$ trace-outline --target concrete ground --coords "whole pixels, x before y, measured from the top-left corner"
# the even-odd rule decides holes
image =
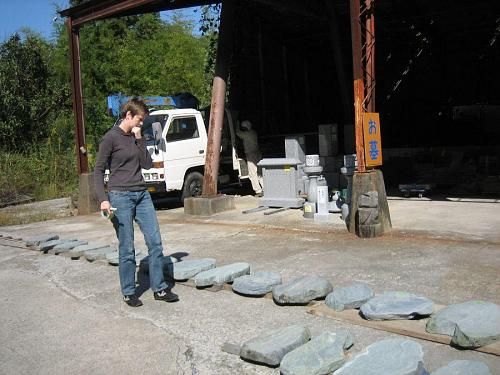
[[[121,302],[117,268],[106,264],[43,254],[4,243],[0,248],[0,279],[3,302],[0,306],[0,374],[65,374],[69,373],[120,374],[279,374],[279,370],[252,364],[219,350],[224,342],[240,343],[266,330],[292,324],[308,325],[314,336],[324,330],[350,329],[357,340],[349,355],[356,354],[372,342],[397,335],[306,314],[305,306],[279,307],[269,299],[243,297],[228,291],[212,292],[177,284],[173,290],[181,296],[178,303],[170,304],[154,301],[145,274],[138,273],[139,289],[145,306],[133,309]],[[236,210],[219,214],[209,218],[186,217],[177,205],[167,200],[158,203],[158,214],[166,254],[185,253],[185,258],[213,257],[222,265],[237,261],[250,262],[253,271],[267,270],[281,272],[285,281],[297,276],[315,274],[326,277],[337,287],[353,281],[367,282],[376,292],[399,290],[425,295],[441,305],[483,298],[500,305],[500,202],[493,200],[458,202],[450,200],[389,199],[394,230],[386,236],[375,239],[359,239],[349,234],[336,214],[328,224],[318,224],[301,218],[300,211],[291,210],[266,216],[261,212],[243,215],[241,211],[258,205],[254,197],[239,197]],[[111,224],[95,214],[0,228],[0,233],[25,237],[54,231],[61,236],[117,244]],[[472,351],[460,351],[445,345],[414,339],[423,346],[427,370],[432,371],[456,359],[473,359],[485,362],[494,374],[500,373],[500,357]],[[137,230],[136,242],[138,249],[144,249],[144,242]]]

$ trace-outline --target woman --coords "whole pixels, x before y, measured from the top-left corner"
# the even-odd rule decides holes
[[[119,273],[121,289],[125,303],[130,306],[137,307],[143,305],[135,293],[135,275],[136,267],[134,241],[134,220],[138,223],[148,248],[150,284],[155,300],[170,302],[178,301],[178,296],[170,291],[164,279],[163,270],[163,251],[160,232],[155,210],[141,172],[142,168],[149,169],[152,165],[152,159],[146,148],[141,132],[142,122],[148,114],[148,109],[142,100],[132,99],[122,107],[120,124],[110,129],[104,136],[101,141],[94,171],[94,179],[96,194],[100,202],[100,209],[111,215],[111,207],[115,208],[112,221],[119,243]],[[109,165],[108,195],[104,189],[104,171]]]

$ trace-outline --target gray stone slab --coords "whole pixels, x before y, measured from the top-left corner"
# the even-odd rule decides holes
[[[203,271],[197,274],[194,279],[196,286],[201,287],[213,285],[220,285],[234,281],[236,278],[250,273],[250,265],[245,262],[239,262]]]
[[[75,247],[72,249],[67,249],[63,251],[59,249],[59,254],[64,255],[69,255],[65,253],[67,253],[71,250],[77,251],[81,251],[86,252],[84,251],[94,250],[107,247],[110,245],[99,243],[91,243],[89,244],[85,244],[79,245]]]
[[[78,240],[74,239],[59,239],[57,240],[52,240],[45,242],[43,242],[38,245],[38,249],[41,251],[46,252],[58,245],[69,243],[76,241]]]
[[[114,251],[116,252],[109,253],[105,255],[106,259],[107,260],[109,264],[114,265],[118,265],[119,263],[119,255],[118,251]]]
[[[452,343],[460,347],[467,348],[473,348],[487,345],[493,342],[500,340],[500,306],[490,302],[484,301],[467,301],[469,302],[451,305],[431,316],[426,326],[427,332],[447,335],[452,337]]]
[[[447,365],[431,373],[431,375],[493,375],[489,369],[487,365],[482,362],[469,360],[456,360],[451,362]]]
[[[250,275],[246,275],[236,278],[233,283],[232,288],[235,292],[246,295],[258,296],[259,295],[264,295],[269,292],[270,292],[273,287],[282,283],[282,278],[280,274],[275,272],[257,272]]]
[[[53,247],[53,248],[48,251],[50,254],[54,254],[56,255],[63,252],[66,252],[78,246],[88,245],[88,241],[82,240],[76,240],[74,241],[62,243]]]
[[[105,258],[108,262],[111,265],[118,266],[119,264],[119,252],[115,250],[116,251],[105,254]],[[140,251],[136,251],[136,264],[139,265],[141,260],[148,254],[144,254]]]
[[[305,327],[294,325],[269,331],[244,343],[241,348],[240,357],[247,360],[272,366],[278,366],[285,355],[289,352],[295,349],[309,341],[311,337],[309,329]]]
[[[346,361],[345,349],[350,348],[353,344],[353,337],[347,332],[324,332],[307,343],[286,354],[282,360],[280,366],[280,370],[283,375],[320,375],[329,374],[341,367]]]
[[[150,256],[148,255],[141,259],[139,266],[139,269],[143,272],[149,272],[149,262]],[[164,266],[163,264],[164,269],[168,268],[168,266],[178,262],[177,258],[176,258],[169,256],[164,256],[163,258]]]
[[[368,191],[368,192],[361,194],[358,199],[358,207],[365,208],[377,208],[378,206],[378,191]]]
[[[405,339],[390,339],[377,342],[369,346],[333,374],[338,375],[427,375],[428,373],[425,369],[423,363],[423,351],[421,345],[414,341]]]
[[[175,280],[186,280],[191,278],[195,276],[200,272],[212,269],[216,267],[216,260],[212,258],[201,258],[203,259],[198,259],[184,260],[180,262],[173,264],[173,276]]]
[[[327,296],[325,300],[326,305],[337,311],[342,311],[348,309],[354,309],[359,308],[367,301],[375,295],[373,291],[366,283],[353,283],[340,288],[336,288],[329,294]]]
[[[83,253],[83,256],[90,262],[98,260],[105,260],[106,258],[106,254],[116,252],[116,248],[112,247],[103,247],[105,248],[101,248],[92,250],[88,250]]]
[[[324,278],[317,276],[303,276],[277,286],[272,289],[273,297],[274,301],[279,304],[300,304],[307,303],[315,299],[324,297],[332,292],[333,288],[332,284]]]
[[[425,297],[412,294],[405,292],[396,291],[394,292],[386,292],[380,295],[374,297],[361,306],[360,310],[365,319],[370,320],[396,320],[413,319],[427,316],[433,313],[434,309],[434,302]]]
[[[27,246],[37,246],[41,243],[46,242],[53,240],[58,240],[59,238],[58,234],[51,233],[50,234],[46,234],[30,237],[25,240],[26,247]]]

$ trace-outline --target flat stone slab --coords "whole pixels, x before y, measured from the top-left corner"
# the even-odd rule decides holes
[[[53,240],[58,240],[59,238],[58,234],[51,233],[50,234],[46,234],[30,237],[25,240],[25,245],[28,246],[37,246],[41,243],[46,242]]]
[[[349,348],[353,345],[353,339],[349,332],[340,332],[336,333],[327,331],[312,339],[307,343],[286,354],[281,361],[280,368],[281,374],[286,375],[318,375],[329,374],[344,365],[346,359],[345,350]]]
[[[38,249],[41,251],[46,252],[58,245],[59,245],[73,242],[78,240],[74,239],[58,239],[56,240],[52,240],[45,242],[43,242],[38,245]]]
[[[315,299],[324,297],[334,290],[332,284],[324,278],[317,276],[303,276],[277,286],[272,289],[273,297],[274,301],[279,304],[302,304],[307,303]]]
[[[432,315],[426,326],[426,331],[430,333],[444,334],[452,337],[452,343],[463,348],[475,348],[487,345],[496,341],[500,340],[500,306],[490,302],[484,301],[467,301],[469,302],[451,305]]]
[[[289,352],[299,347],[309,341],[311,337],[309,329],[302,326],[294,325],[269,331],[262,335],[252,339],[244,343],[241,348],[240,357],[247,360],[272,366],[278,366],[285,355]]]
[[[431,373],[431,375],[493,375],[489,369],[487,365],[482,362],[469,360],[456,360],[451,362],[447,365]]]
[[[236,278],[233,283],[232,288],[235,292],[246,295],[250,295],[255,296],[264,295],[271,291],[273,287],[282,283],[282,278],[280,274],[275,272],[257,272],[250,275],[246,275]]]
[[[149,262],[150,256],[148,255],[143,258],[142,258],[140,262],[139,267],[142,272],[149,272]],[[176,258],[169,256],[164,256],[163,259],[163,263],[164,261],[163,267],[164,269],[173,264],[174,263],[178,262],[177,258]]]
[[[108,262],[111,265],[118,266],[119,264],[119,253],[115,248],[115,251],[105,254],[105,258]],[[147,255],[139,251],[138,253],[136,250],[136,264],[139,265],[141,260]]]
[[[390,339],[377,342],[369,346],[362,352],[356,356],[335,372],[335,375],[417,375],[426,375],[428,374],[423,365],[423,351],[421,345],[414,341],[403,339]]]
[[[325,300],[326,305],[332,308],[336,311],[343,311],[349,309],[354,309],[359,308],[371,298],[375,295],[373,291],[366,283],[354,283],[340,288],[336,288],[329,294],[327,296]]]
[[[94,250],[102,248],[108,247],[108,245],[100,243],[92,243],[88,244],[85,244],[79,245],[71,249],[59,250],[59,254],[67,256],[69,254],[67,254],[70,250],[79,251],[85,252],[86,251]]]
[[[57,255],[60,253],[68,251],[78,246],[88,245],[88,241],[82,240],[77,240],[75,241],[74,241],[62,243],[53,247],[53,248],[48,251],[48,253]]]
[[[119,263],[119,255],[118,251],[114,251],[116,252],[109,253],[105,255],[105,257],[109,264],[114,265],[118,265]]]
[[[197,274],[194,279],[196,287],[201,287],[213,285],[220,285],[234,281],[236,278],[250,273],[250,264],[243,262],[239,262],[203,271]]]
[[[366,303],[361,306],[360,310],[364,318],[370,320],[391,320],[406,319],[408,320],[427,316],[433,313],[434,309],[434,302],[425,297],[403,292],[395,291],[397,292],[386,292],[371,299]]]
[[[201,259],[184,260],[173,265],[173,275],[174,279],[178,281],[182,280],[186,280],[191,278],[195,276],[200,272],[212,269],[216,267],[216,260],[212,258],[204,258]]]
[[[85,259],[91,262],[98,260],[105,260],[106,258],[106,254],[116,252],[116,248],[112,247],[106,247],[102,248],[91,250],[84,251],[83,255]]]

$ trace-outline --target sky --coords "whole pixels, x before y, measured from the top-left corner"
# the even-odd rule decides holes
[[[47,39],[51,39],[53,30],[52,25],[54,17],[58,16],[56,9],[64,9],[68,8],[69,0],[0,0],[0,43],[6,40],[14,33],[21,30],[23,27],[27,27],[40,34]],[[183,10],[183,14],[188,18],[198,22],[199,14],[194,12],[193,8]],[[172,12],[162,12],[160,16],[164,19],[168,19]]]

